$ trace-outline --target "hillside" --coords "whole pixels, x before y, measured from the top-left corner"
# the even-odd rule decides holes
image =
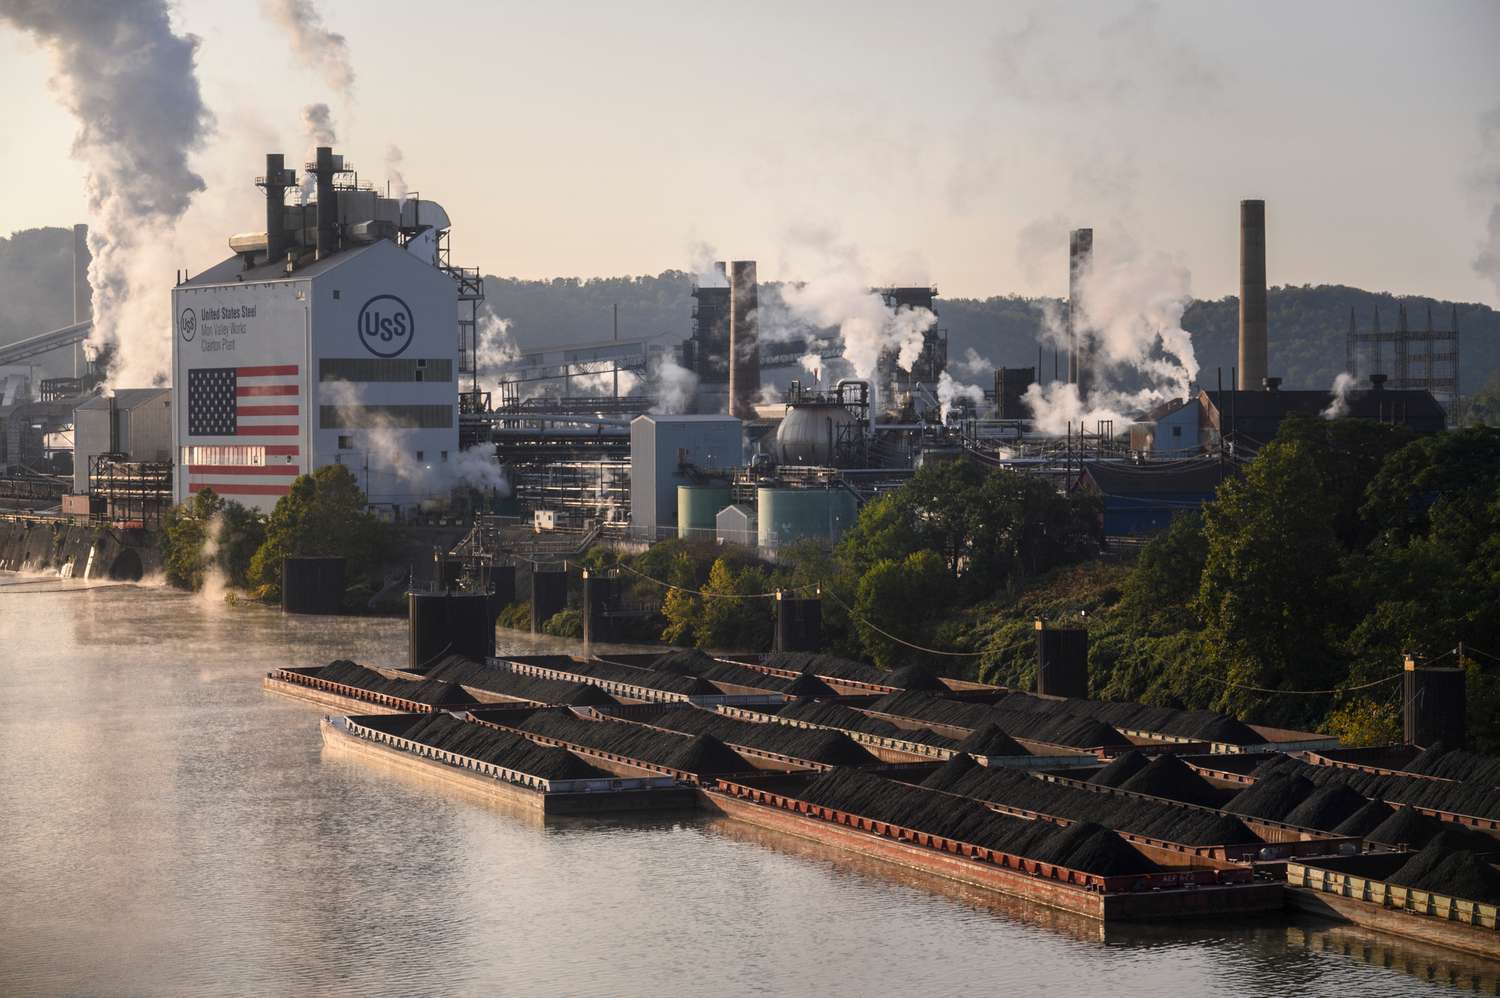
[[[605,340],[612,336],[613,306],[619,304],[619,333],[622,338],[659,337],[668,344],[686,337],[691,329],[691,276],[679,270],[654,276],[537,280],[486,276],[488,300],[495,313],[512,321],[512,334],[523,348],[549,343]],[[1350,307],[1357,311],[1361,328],[1368,328],[1373,310],[1379,307],[1384,329],[1394,326],[1397,304],[1406,303],[1415,325],[1423,324],[1430,305],[1439,324],[1446,324],[1454,303],[1327,285],[1272,288],[1269,294],[1272,371],[1284,378],[1287,387],[1327,387],[1343,366]],[[63,228],[26,229],[0,241],[0,344],[54,328],[71,320],[71,231]],[[939,298],[940,325],[949,331],[951,357],[957,362],[971,348],[994,364],[1020,366],[1035,364],[1040,311],[1046,300],[999,295],[985,299]],[[1213,386],[1220,366],[1227,378],[1235,357],[1238,300],[1228,297],[1191,303],[1183,324],[1194,335],[1202,385]],[[1500,313],[1482,304],[1458,303],[1464,392],[1474,392],[1500,365]],[[64,353],[55,365],[71,363]],[[982,382],[983,375],[959,375]]]

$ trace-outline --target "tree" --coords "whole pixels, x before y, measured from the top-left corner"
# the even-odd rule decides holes
[[[1242,477],[1224,482],[1215,501],[1204,508],[1205,561],[1196,608],[1203,622],[1206,649],[1216,673],[1233,683],[1264,688],[1307,688],[1310,683],[1325,689],[1337,677],[1321,639],[1329,597],[1325,584],[1341,552],[1334,526],[1336,502],[1326,489],[1312,448],[1306,440],[1276,438],[1264,448]],[[1262,695],[1227,686],[1217,704],[1218,709],[1244,716],[1266,709]]]
[[[1202,518],[1198,513],[1183,513],[1174,517],[1168,529],[1150,540],[1143,548],[1122,588],[1121,610],[1135,627],[1150,633],[1168,633],[1194,623],[1193,604],[1199,589],[1207,551]]]
[[[931,647],[933,629],[952,610],[954,584],[950,567],[936,551],[922,550],[911,553],[901,560],[884,559],[872,566],[859,580],[855,602],[856,628],[866,651],[877,665],[886,668],[927,661],[931,658],[909,646],[914,644]],[[880,631],[888,632],[903,641],[894,640]]]
[[[248,578],[260,598],[270,601],[279,600],[283,558],[291,556],[338,556],[346,559],[347,578],[365,578],[377,572],[388,541],[383,525],[366,510],[366,499],[349,470],[340,464],[321,467],[311,474],[300,476],[293,482],[289,494],[279,499],[267,522],[265,539],[250,562]]]
[[[209,489],[203,489],[186,502],[168,510],[163,520],[162,559],[169,584],[194,591],[200,590],[209,574],[216,571],[228,586],[243,587],[254,554],[265,538],[265,522],[259,515],[239,503],[224,499]]]

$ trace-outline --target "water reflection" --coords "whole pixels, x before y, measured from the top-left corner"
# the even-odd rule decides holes
[[[103,589],[24,596],[0,579],[0,670],[9,709],[0,728],[0,942],[0,993],[157,994],[447,993],[622,994],[954,993],[978,991],[1134,995],[1441,994],[1447,985],[1493,993],[1495,971],[1345,928],[1273,920],[1232,926],[1174,926],[1103,932],[1092,923],[761,829],[699,817],[540,821],[430,779],[323,750],[317,707],[264,693],[258,681],[270,669],[349,657],[377,665],[401,665],[407,650],[402,621],[283,617],[266,609],[211,606],[163,589]],[[564,641],[515,636],[504,647],[515,652],[577,648]]]

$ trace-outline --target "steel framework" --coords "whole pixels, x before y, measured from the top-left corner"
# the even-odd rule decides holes
[[[1363,367],[1366,381],[1370,374],[1386,374],[1389,379],[1388,387],[1397,390],[1427,390],[1445,411],[1451,424],[1455,421],[1459,387],[1459,334],[1456,306],[1452,310],[1450,329],[1434,329],[1431,305],[1427,307],[1426,329],[1410,330],[1405,304],[1398,306],[1397,328],[1390,331],[1382,331],[1378,307],[1373,314],[1373,328],[1369,331],[1357,331],[1354,311],[1351,307],[1346,344],[1346,370],[1358,383]]]

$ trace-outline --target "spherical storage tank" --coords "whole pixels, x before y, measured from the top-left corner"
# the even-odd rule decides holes
[[[835,540],[854,523],[857,515],[857,502],[851,493],[843,489],[815,489],[761,488],[757,491],[757,544],[764,549],[806,538]]]
[[[679,538],[711,539],[715,536],[716,518],[719,511],[731,504],[730,488],[724,484],[701,484],[697,485],[678,485],[677,490],[677,521]]]
[[[809,404],[792,406],[781,422],[776,435],[776,453],[779,464],[795,465],[833,466],[836,444],[842,431],[856,422],[856,416],[843,406],[834,404]]]

